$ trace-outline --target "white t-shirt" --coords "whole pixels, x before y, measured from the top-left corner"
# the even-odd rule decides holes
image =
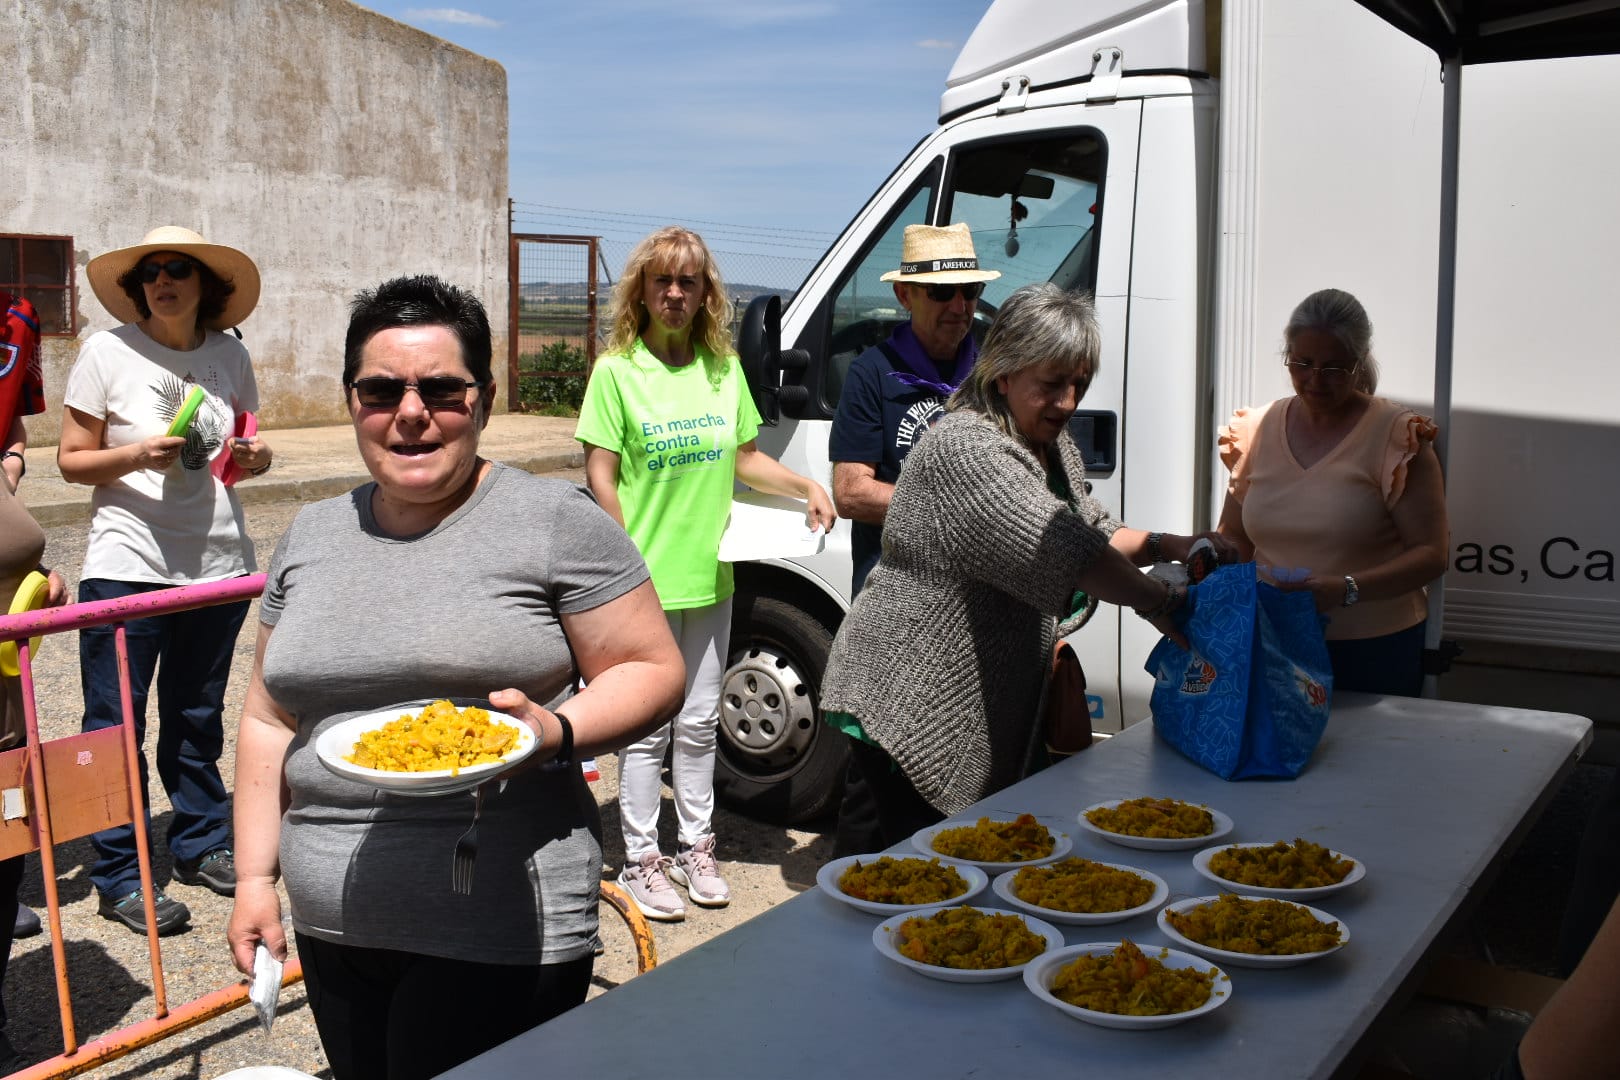
[[[255,571],[253,546],[246,533],[241,506],[233,488],[221,484],[210,471],[211,461],[234,431],[237,413],[258,409],[258,392],[248,352],[237,339],[211,330],[197,349],[177,352],[152,340],[134,323],[90,336],[66,379],[64,404],[105,422],[103,447],[122,447],[166,432],[194,384],[208,392],[194,419],[178,462],[167,470],[137,470],[94,488],[88,548],[81,577],[180,585],[215,581]]]

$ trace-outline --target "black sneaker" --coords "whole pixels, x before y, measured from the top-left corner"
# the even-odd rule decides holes
[[[141,889],[137,890],[116,901],[103,896],[99,900],[98,914],[106,918],[120,922],[136,933],[144,934],[146,930],[145,912]],[[156,896],[154,904],[158,936],[166,936],[185,928],[189,921],[190,911],[185,905],[168,897],[160,891]]]
[[[233,852],[227,848],[221,848],[209,853],[196,863],[190,864],[177,859],[174,864],[174,876],[176,880],[189,885],[203,885],[221,896],[234,896],[236,881]]]
[[[34,936],[42,931],[42,923],[39,915],[27,906],[18,902],[14,928],[14,939],[20,939]]]

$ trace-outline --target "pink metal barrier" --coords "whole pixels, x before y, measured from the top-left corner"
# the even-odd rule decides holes
[[[41,862],[63,1037],[63,1054],[13,1075],[31,1079],[74,1075],[247,1003],[246,986],[238,982],[170,1011],[167,1000],[155,916],[149,851],[141,802],[140,751],[135,739],[124,622],[252,598],[262,593],[266,575],[258,574],[212,583],[159,590],[123,598],[0,616],[0,641],[17,641],[27,739],[24,746],[0,753],[0,791],[22,789],[25,814],[0,821],[0,860],[38,851]],[[132,823],[136,833],[140,878],[144,898],[156,1015],[81,1047],[75,1031],[56,883],[54,845],[124,823]],[[29,638],[99,625],[113,625],[123,713],[121,726],[47,741],[40,740]],[[295,958],[284,968],[284,985],[301,980],[301,970]]]

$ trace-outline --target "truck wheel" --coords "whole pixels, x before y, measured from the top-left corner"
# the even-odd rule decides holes
[[[715,783],[718,797],[733,809],[758,820],[785,824],[802,822],[827,815],[837,807],[848,752],[846,739],[822,723],[818,707],[819,689],[833,634],[817,619],[779,600],[749,597],[739,592],[734,602],[729,663],[722,685]]]

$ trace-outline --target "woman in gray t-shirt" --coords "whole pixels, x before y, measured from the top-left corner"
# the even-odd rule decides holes
[[[572,483],[539,479],[478,457],[477,445],[494,393],[488,320],[475,297],[430,277],[388,282],[356,299],[346,346],[344,381],[360,450],[375,482],[302,510],[277,548],[263,600],[256,658],[238,740],[236,803],[238,889],[228,934],[237,967],[250,971],[257,943],[286,955],[276,877],[284,879],[314,1017],[335,1077],[430,1078],[584,1000],[590,978],[601,856],[598,811],[573,756],[621,747],[667,719],[680,703],[685,672],[643,562],[622,530]],[[406,798],[336,776],[314,753],[320,732],[358,713],[394,708],[410,712],[434,698],[474,698],[523,719],[537,734],[540,749],[503,785],[485,785],[473,890],[464,896],[451,890],[451,855],[473,815],[473,798]],[[569,696],[581,676],[588,689]]]

